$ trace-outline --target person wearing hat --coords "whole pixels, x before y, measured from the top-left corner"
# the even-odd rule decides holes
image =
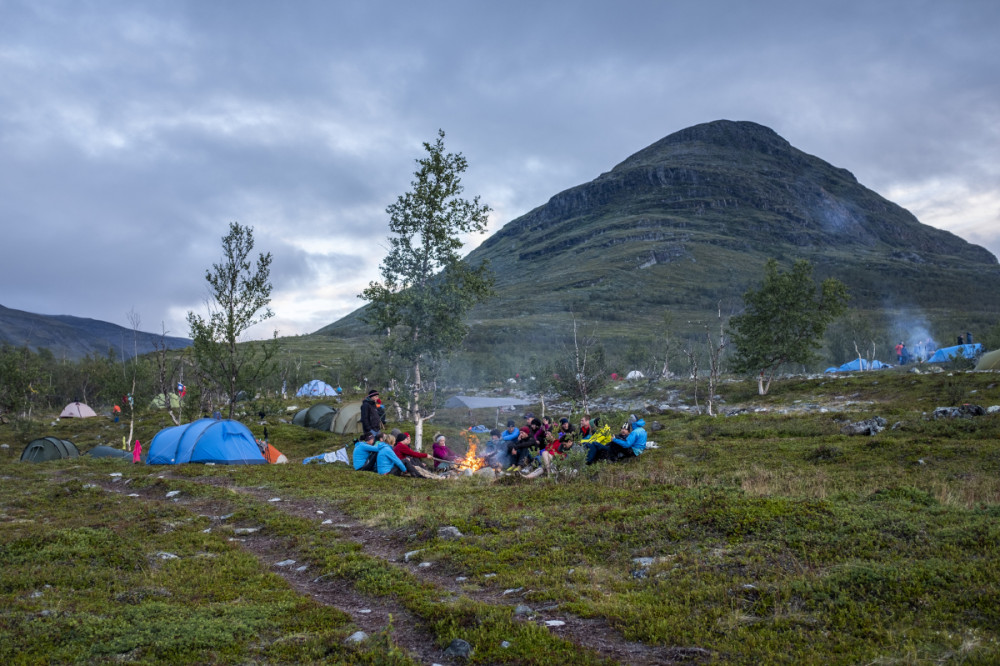
[[[500,435],[500,439],[504,442],[509,443],[517,440],[520,430],[516,427],[515,420],[511,419],[507,421],[507,427]]]
[[[564,417],[559,420],[559,426],[555,434],[556,434],[558,441],[573,441],[574,437],[575,431],[569,419]]]
[[[384,424],[382,415],[379,409],[380,403],[379,392],[376,390],[371,390],[363,401],[361,407],[361,423],[363,432],[377,432],[381,431]]]
[[[423,466],[420,459],[426,459],[430,457],[428,454],[414,450],[410,447],[411,439],[409,433],[401,432],[395,436],[395,444],[393,448],[394,453],[402,460],[408,471],[415,476],[422,476],[412,468],[418,466]]]
[[[440,433],[436,433],[433,438],[433,455],[435,459],[435,469],[442,469],[446,470],[450,468],[453,461],[458,460],[459,456],[450,450],[447,445],[445,436]]]

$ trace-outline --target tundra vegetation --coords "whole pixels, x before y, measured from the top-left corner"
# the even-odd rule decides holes
[[[647,421],[655,447],[630,464],[576,467],[569,460],[555,478],[431,481],[354,472],[339,464],[301,465],[302,458],[347,445],[350,438],[283,424],[286,403],[277,402],[265,418],[272,442],[292,460],[291,465],[150,467],[90,457],[38,464],[16,462],[23,444],[41,433],[69,439],[83,450],[119,438],[128,425],[105,418],[59,420],[36,404],[30,429],[0,428],[0,541],[0,658],[6,663],[304,663],[458,663],[442,652],[457,638],[472,644],[470,663],[552,664],[623,663],[996,663],[1000,656],[1000,414],[937,420],[931,414],[938,405],[1000,404],[997,374],[954,371],[919,375],[894,370],[843,377],[777,379],[764,397],[751,380],[720,382],[720,407],[736,415],[713,417],[654,406],[689,396],[689,382],[612,383],[592,399],[629,401]],[[469,423],[466,410],[439,410],[435,423],[455,445]],[[170,418],[138,406],[135,435],[146,443]],[[845,436],[843,425],[879,414],[892,426],[873,436]],[[370,616],[382,615],[360,643],[347,640]],[[245,422],[259,436],[264,427],[255,414]],[[605,412],[611,423],[628,416],[623,412]],[[410,431],[413,421],[392,424]]]

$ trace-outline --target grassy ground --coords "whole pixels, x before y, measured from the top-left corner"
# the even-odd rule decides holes
[[[271,440],[293,460],[289,466],[152,468],[84,458],[36,465],[15,463],[22,445],[5,426],[0,439],[11,444],[0,468],[0,660],[15,663],[87,661],[166,662],[427,662],[392,623],[360,645],[344,643],[360,621],[334,597],[318,603],[212,516],[229,511],[232,524],[250,525],[309,565],[310,576],[341,582],[350,593],[393,610],[427,636],[437,654],[456,637],[472,643],[472,663],[548,663],[710,661],[721,663],[998,663],[1000,655],[1000,414],[946,421],[929,418],[934,407],[969,402],[1000,405],[1000,380],[993,374],[914,375],[892,372],[841,379],[787,380],[762,399],[744,382],[724,385],[726,408],[747,407],[740,416],[714,418],[674,413],[644,415],[657,445],[632,464],[595,466],[555,479],[425,481],[354,473],[339,465],[302,466],[301,458],[341,446],[345,439],[270,421]],[[112,423],[62,421],[43,432],[74,440],[84,448],[121,437]],[[843,423],[879,415],[896,426],[873,437],[842,435]],[[153,416],[138,426],[144,442],[160,425]],[[651,399],[669,386],[623,389]],[[465,536],[449,541],[437,530],[454,525]],[[342,527],[322,526],[322,516],[336,516]],[[458,422],[437,425],[457,436]],[[190,503],[165,499],[173,489]],[[550,617],[567,624],[548,628]],[[421,551],[407,563],[402,553]]]

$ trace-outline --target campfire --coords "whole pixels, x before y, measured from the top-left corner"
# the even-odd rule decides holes
[[[476,455],[477,442],[471,441],[468,451],[465,457],[455,460],[454,463],[457,467],[474,472],[482,468],[485,464],[484,460]]]

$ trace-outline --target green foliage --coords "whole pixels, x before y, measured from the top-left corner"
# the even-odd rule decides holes
[[[223,259],[204,275],[210,287],[209,316],[208,320],[190,311],[187,317],[193,342],[193,354],[201,378],[225,395],[229,419],[233,416],[239,391],[255,392],[257,381],[273,371],[273,358],[278,348],[277,330],[270,342],[237,344],[240,336],[249,328],[274,316],[268,305],[272,288],[270,277],[271,254],[260,253],[254,266],[251,256],[254,246],[253,228],[231,222],[228,234],[222,238]]]
[[[806,260],[797,261],[788,273],[780,271],[776,260],[771,259],[766,263],[764,282],[756,289],[751,288],[744,294],[745,312],[730,319],[729,332],[736,350],[733,360],[735,372],[759,375],[760,394],[765,394],[775,373],[784,365],[790,363],[808,363],[817,357],[815,351],[819,346],[827,325],[845,310],[848,298],[845,285],[831,277],[823,281],[818,295],[812,276],[812,265]]]
[[[474,306],[492,296],[493,278],[486,261],[474,266],[460,260],[461,234],[482,233],[486,228],[489,206],[480,204],[478,196],[471,201],[462,198],[461,174],[467,169],[467,161],[461,154],[445,153],[442,130],[434,144],[423,143],[427,156],[417,160],[418,167],[411,189],[386,209],[390,219],[390,248],[380,267],[382,282],[371,282],[360,296],[370,303],[361,317],[381,339],[386,355],[391,359],[397,359],[410,374],[408,380],[418,425],[415,441],[419,447],[421,417],[419,398],[441,361],[460,344],[468,329],[464,316]]]

